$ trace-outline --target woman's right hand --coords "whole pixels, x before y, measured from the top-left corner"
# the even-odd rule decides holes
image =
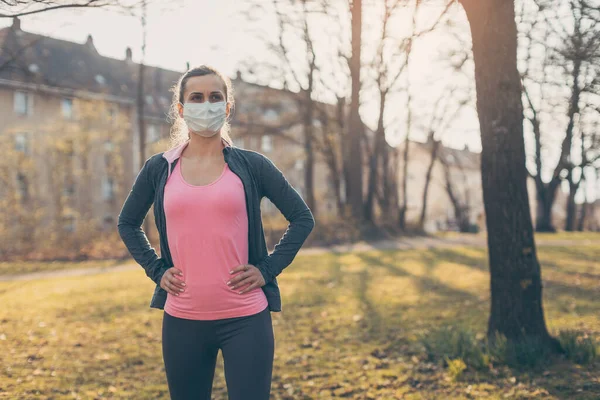
[[[185,286],[185,282],[178,277],[183,275],[181,270],[174,267],[167,270],[161,278],[160,287],[167,291],[170,294],[178,296],[181,291],[182,293]]]

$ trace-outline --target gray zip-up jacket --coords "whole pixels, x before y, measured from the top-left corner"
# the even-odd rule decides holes
[[[244,187],[248,217],[248,262],[258,268],[262,274],[266,283],[262,288],[268,301],[270,311],[281,311],[281,296],[276,278],[293,260],[315,225],[312,213],[300,195],[290,184],[279,169],[265,156],[257,152],[239,148],[223,140],[224,146],[223,153],[230,170],[240,177]],[[167,151],[155,154],[148,158],[139,172],[118,217],[118,231],[128,250],[136,262],[144,268],[146,275],[154,281],[156,285],[150,304],[151,308],[163,309],[168,294],[160,285],[161,279],[166,270],[174,266],[168,246],[165,217],[163,205],[165,185],[189,140],[188,141]],[[261,217],[260,205],[262,197],[267,197],[281,212],[289,223],[286,231],[270,255],[267,249]],[[145,233],[141,227],[151,205],[154,205],[154,217],[160,240],[160,258],[149,242]]]

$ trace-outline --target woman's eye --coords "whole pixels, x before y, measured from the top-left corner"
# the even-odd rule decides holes
[[[222,96],[220,95],[212,95],[211,98],[212,101],[217,102],[222,100]]]

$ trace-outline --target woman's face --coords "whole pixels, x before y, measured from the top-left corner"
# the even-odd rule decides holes
[[[220,78],[215,73],[202,76],[195,76],[188,79],[184,88],[183,103],[202,103],[206,101],[213,103],[222,101],[226,101],[224,86]],[[179,115],[183,118],[183,104],[178,104]],[[226,106],[226,113],[229,117],[229,103]]]

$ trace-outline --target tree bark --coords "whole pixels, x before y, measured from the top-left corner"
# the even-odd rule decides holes
[[[349,173],[347,177],[348,201],[352,210],[353,216],[360,221],[364,220],[363,209],[363,178],[362,163],[363,159],[361,142],[363,133],[363,127],[359,113],[360,99],[361,43],[362,19],[362,0],[353,0],[351,5],[352,25],[352,53],[350,61],[351,87],[351,102],[349,122],[349,141],[350,146],[349,150],[350,162],[348,167]]]
[[[472,36],[477,98],[477,108],[480,125],[482,147],[481,164],[483,195],[486,217],[488,250],[491,279],[491,311],[488,323],[488,336],[493,342],[496,332],[504,335],[513,342],[526,337],[535,337],[545,345],[558,349],[558,342],[549,335],[545,322],[542,301],[541,268],[537,258],[526,183],[527,176],[525,161],[522,94],[520,77],[517,67],[517,29],[515,19],[514,2],[503,0],[460,0],[466,12]]]

